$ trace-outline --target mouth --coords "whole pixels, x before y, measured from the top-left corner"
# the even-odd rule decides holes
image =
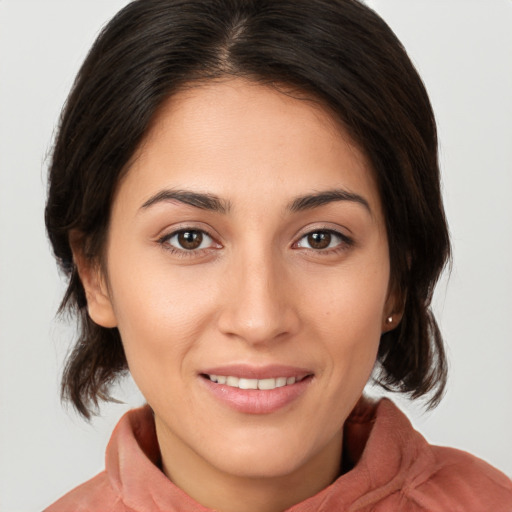
[[[292,385],[313,376],[311,374],[288,377],[283,376],[259,379],[253,378],[244,378],[228,375],[205,374],[201,374],[202,377],[208,379],[212,382],[227,386],[244,390],[272,390],[283,387]]]
[[[240,413],[253,414],[269,414],[285,408],[300,399],[300,397],[306,394],[314,377],[314,373],[308,370],[295,367],[275,365],[263,367],[257,367],[242,365],[234,365],[209,369],[199,374],[205,390],[220,403]]]

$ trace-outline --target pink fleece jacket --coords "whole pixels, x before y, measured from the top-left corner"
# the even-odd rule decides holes
[[[376,403],[361,400],[345,424],[344,441],[345,445],[344,458],[353,461],[353,467],[321,492],[290,508],[286,512],[481,512],[512,512],[512,482],[508,477],[481,460],[467,453],[454,449],[429,445],[391,401],[383,399]],[[151,409],[147,406],[129,412],[120,420],[107,447],[105,471],[73,490],[48,508],[44,512],[213,512],[196,502],[173,484],[158,467],[160,457]]]

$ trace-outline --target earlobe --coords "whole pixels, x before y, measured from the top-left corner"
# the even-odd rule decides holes
[[[401,312],[397,313],[386,315],[382,323],[382,334],[383,334],[392,330],[396,328],[399,324],[403,316]]]
[[[87,306],[89,317],[97,324],[106,328],[112,328],[117,326],[117,323],[104,273],[98,263],[85,256],[81,243],[76,238],[71,243],[74,262],[77,268],[78,273],[86,294]]]
[[[396,328],[400,323],[404,314],[405,302],[405,296],[396,292],[393,292],[389,294],[383,314],[382,323],[382,334],[386,333]]]
[[[112,305],[112,303],[105,285],[103,277],[98,276],[92,279],[96,282],[91,286],[86,286],[83,280],[86,292],[87,306],[90,318],[97,324],[106,328],[112,328],[117,327],[117,322]]]

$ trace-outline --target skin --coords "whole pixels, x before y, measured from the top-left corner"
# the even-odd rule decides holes
[[[119,327],[131,374],[154,412],[164,471],[183,490],[203,505],[226,512],[272,512],[282,510],[326,488],[340,474],[343,424],[362,393],[374,365],[381,333],[394,327],[399,318],[390,289],[389,252],[381,205],[372,172],[364,156],[326,110],[312,101],[295,99],[274,89],[238,78],[195,86],[173,96],[162,107],[115,195],[103,268],[88,265],[77,251],[75,255],[86,290],[90,317],[104,327]],[[247,364],[259,367],[276,363],[309,369],[313,375],[304,392],[291,403],[270,414],[245,414],[223,404],[204,387],[200,370],[228,364]],[[169,189],[216,195],[223,209],[216,211],[162,198]],[[289,206],[299,197],[336,189],[359,197],[327,201],[318,206],[295,210]],[[175,232],[186,228],[206,233],[198,250],[183,249]],[[312,247],[309,232],[330,240],[327,248]],[[395,323],[385,323],[391,313]]]

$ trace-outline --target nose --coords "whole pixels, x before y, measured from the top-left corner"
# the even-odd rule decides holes
[[[293,299],[293,290],[285,268],[270,252],[259,251],[250,255],[241,255],[231,264],[227,270],[223,285],[224,305],[219,316],[219,328],[222,333],[242,340],[251,345],[262,346],[293,335],[298,329],[300,322],[298,312]]]

